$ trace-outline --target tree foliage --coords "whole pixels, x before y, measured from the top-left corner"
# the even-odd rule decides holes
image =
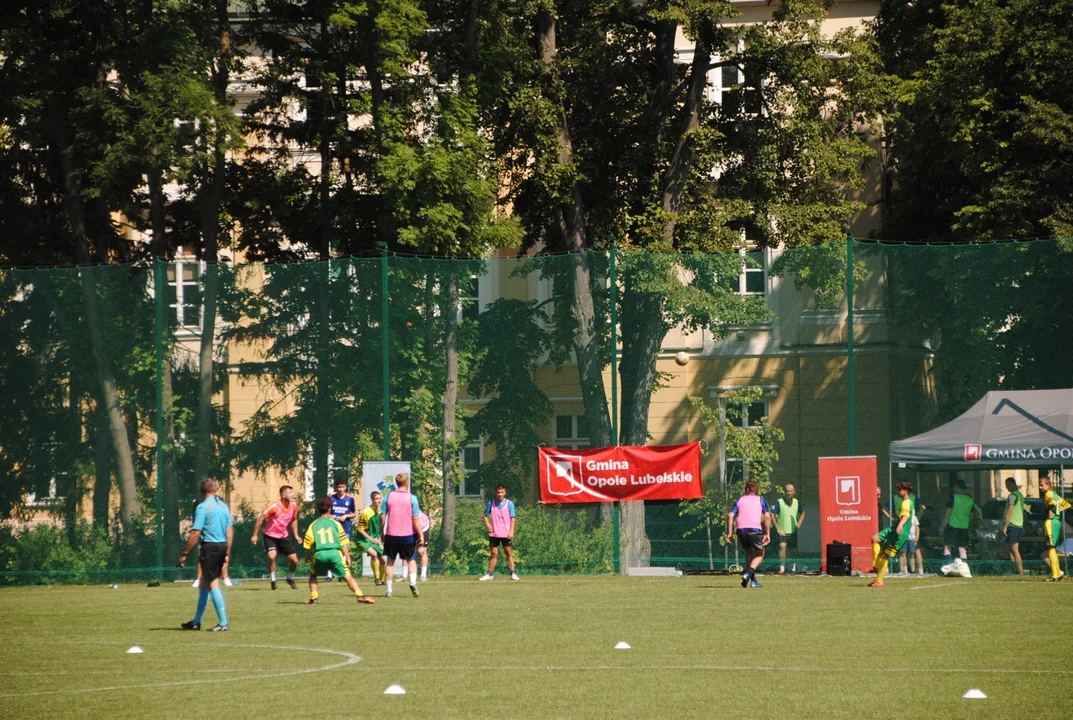
[[[1061,68],[1072,59],[1070,44],[1072,2],[974,0],[965,4],[930,0],[918,3],[884,2],[876,30],[888,69],[899,77],[898,101],[887,118],[894,185],[884,222],[883,238],[899,242],[961,245],[1047,237],[1066,238],[1045,244],[913,249],[891,253],[895,308],[906,334],[931,335],[937,350],[935,368],[943,418],[959,414],[988,390],[1004,387],[1019,389],[1065,387],[1070,376],[1071,338],[1061,325],[1073,310],[1067,288],[1073,276],[1073,203],[1073,84]]]

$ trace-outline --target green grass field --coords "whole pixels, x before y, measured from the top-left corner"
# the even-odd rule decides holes
[[[1068,718],[1073,716],[1073,583],[1050,584],[1034,579],[891,579],[883,590],[869,590],[860,578],[763,577],[763,590],[743,590],[735,577],[647,578],[527,577],[518,583],[501,576],[489,584],[470,579],[432,579],[415,600],[402,585],[390,601],[367,581],[362,586],[379,600],[375,606],[358,606],[343,586],[321,584],[321,605],[305,607],[306,588],[271,591],[263,581],[226,589],[231,633],[179,632],[178,625],[192,616],[198,592],[187,585],[23,588],[0,590],[0,616],[6,637],[0,663],[0,717],[262,718],[267,717],[489,718],[696,717],[762,718]],[[988,700],[965,700],[960,696],[970,687],[982,688]],[[405,686],[406,696],[383,696],[392,682]],[[204,626],[216,624],[210,603]],[[618,640],[630,643],[631,650],[613,650]],[[125,654],[136,643],[145,654]]]

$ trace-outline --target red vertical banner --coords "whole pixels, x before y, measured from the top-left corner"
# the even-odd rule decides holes
[[[852,565],[854,570],[865,571],[872,566],[871,537],[877,533],[879,524],[877,469],[876,456],[861,457],[831,457],[818,459],[819,476],[820,530],[822,566],[826,572],[826,550],[828,543],[837,542],[852,544]]]

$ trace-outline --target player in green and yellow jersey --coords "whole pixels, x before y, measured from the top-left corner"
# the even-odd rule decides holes
[[[310,561],[310,575],[309,579],[310,597],[306,604],[318,604],[317,572],[330,570],[338,577],[343,578],[359,603],[374,604],[374,599],[364,596],[349,570],[350,561],[349,542],[341,524],[332,517],[332,502],[330,498],[324,498],[317,502],[317,508],[320,515],[308,528],[302,545],[306,550],[306,559]]]
[[[890,559],[896,557],[908,541],[912,527],[912,519],[915,513],[914,503],[910,497],[914,486],[909,482],[901,482],[896,486],[897,494],[900,499],[897,524],[883,530],[872,537],[873,563],[877,573],[877,579],[868,586],[877,588],[884,586],[883,579]]]
[[[382,538],[383,516],[381,509],[382,501],[382,494],[375,490],[370,497],[372,504],[362,510],[358,518],[356,529],[360,537],[356,542],[362,553],[369,555],[371,567],[375,585],[385,584],[387,563],[383,558],[383,542]]]
[[[1061,513],[1070,508],[1071,504],[1063,498],[1055,494],[1049,471],[1041,471],[1039,479],[1040,494],[1045,507],[1044,533],[1047,545],[1047,555],[1051,573],[1048,581],[1055,582],[1060,581],[1064,578],[1064,574],[1060,569],[1057,552],[1061,528]]]

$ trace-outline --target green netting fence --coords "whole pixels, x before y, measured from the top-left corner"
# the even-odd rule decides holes
[[[886,471],[887,443],[930,429],[962,412],[990,389],[1068,388],[1073,383],[1072,254],[1062,241],[946,246],[898,246],[852,240],[827,246],[707,255],[643,253],[620,247],[579,255],[451,260],[389,255],[278,265],[204,264],[193,258],[84,268],[0,269],[0,584],[190,580],[193,571],[173,568],[192,516],[199,478],[217,477],[237,518],[231,576],[260,578],[266,573],[262,549],[248,541],[254,519],[285,483],[297,488],[306,527],[314,502],[342,477],[357,496],[364,461],[410,460],[417,493],[432,519],[432,573],[467,575],[482,572],[488,553],[480,514],[495,485],[503,483],[519,508],[516,551],[522,573],[620,573],[635,565],[668,566],[687,572],[728,572],[740,563],[734,548],[722,542],[724,512],[746,477],[759,480],[772,501],[787,483],[795,484],[805,517],[786,569],[814,573],[821,566],[816,458],[835,455],[877,455],[884,503],[894,481],[912,479],[925,503],[921,543],[928,573],[941,565],[941,521],[953,474]],[[706,499],[702,502],[648,502],[640,512],[607,506],[548,506],[539,504],[536,448],[701,442]],[[1008,573],[1011,568],[994,528],[1005,472],[962,473],[986,517],[969,553],[974,573]],[[1029,530],[1022,546],[1028,571],[1040,571],[1042,539]],[[1037,473],[1021,470],[1012,473],[1032,497]],[[770,552],[764,570],[778,569],[777,552]]]

